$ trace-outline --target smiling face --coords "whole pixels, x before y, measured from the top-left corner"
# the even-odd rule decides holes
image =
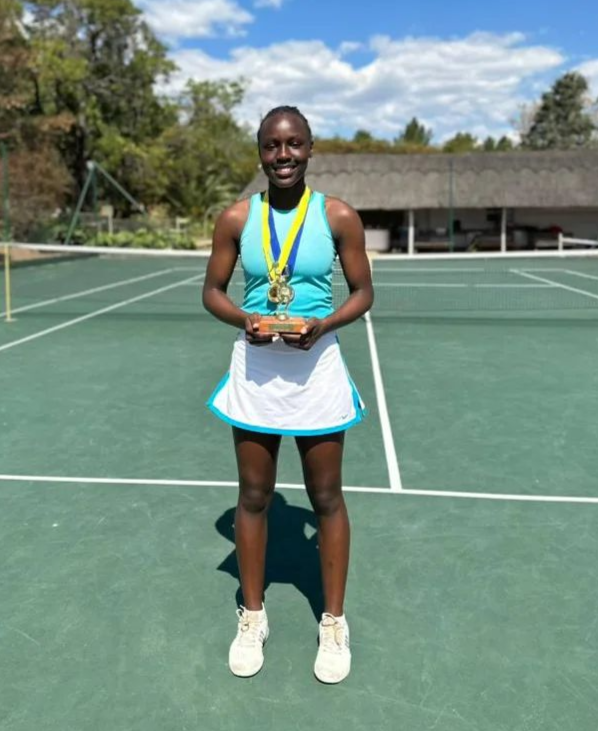
[[[305,176],[308,161],[311,156],[312,144],[311,136],[305,123],[298,115],[289,113],[281,113],[266,119],[261,128],[259,138],[259,153],[262,167],[270,183],[278,188],[291,188]]]

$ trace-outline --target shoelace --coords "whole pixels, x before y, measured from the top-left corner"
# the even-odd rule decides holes
[[[236,610],[239,621],[238,626],[239,636],[238,634],[239,645],[246,647],[252,647],[257,644],[261,644],[260,631],[262,620],[256,617],[250,617],[248,611],[244,606]]]
[[[320,646],[327,652],[338,654],[342,652],[345,647],[345,627],[332,615],[325,613],[321,621]]]

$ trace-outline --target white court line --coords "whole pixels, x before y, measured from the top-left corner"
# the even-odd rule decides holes
[[[569,274],[589,279],[598,281],[598,276],[567,269],[563,271]]]
[[[442,267],[438,268],[428,267],[412,267],[408,266],[402,267],[395,267],[377,266],[374,264],[373,271],[374,275],[389,272],[400,272],[404,274],[417,273],[441,273],[445,274],[456,273],[482,272],[487,271],[483,268],[454,268]]]
[[[207,268],[206,266],[198,267],[181,266],[172,267],[173,272],[174,271],[183,271],[187,272],[196,271],[201,273],[205,273]],[[207,259],[206,262],[207,264]]]
[[[438,497],[480,499],[486,500],[505,501],[537,502],[550,503],[577,503],[598,504],[598,497],[557,496],[545,495],[512,494],[494,493],[481,493],[475,492],[453,491],[421,490],[403,489],[401,493],[405,495]]]
[[[390,421],[376,343],[370,312],[366,312],[365,321],[372,366],[377,402],[381,425],[383,440],[391,490],[397,492],[402,490],[402,486],[398,462]]]
[[[194,275],[194,276],[135,297],[122,301],[92,312],[85,315],[46,329],[12,342],[0,346],[0,352],[7,350],[16,346],[36,339],[87,320],[94,318],[106,313],[148,298],[180,286],[195,279],[199,279],[205,275]]]
[[[598,294],[593,293],[566,285],[541,277],[534,275],[522,270],[512,269],[510,271],[521,276],[536,280],[553,286],[559,288],[579,294],[598,300]]]
[[[477,288],[497,288],[499,289],[504,288],[508,289],[510,288],[517,289],[549,289],[553,286],[549,284],[523,284],[507,283],[497,284],[481,283],[471,284],[472,287]]]
[[[34,482],[38,483],[43,482],[65,484],[79,483],[109,485],[140,485],[174,487],[238,487],[238,481],[211,481],[125,478],[100,478],[57,476],[23,475],[10,475],[0,474],[0,481]],[[357,492],[391,493],[391,490],[387,487],[342,486],[344,491]],[[276,488],[305,490],[305,485],[292,483],[277,483]]]
[[[386,487],[344,486],[342,491],[360,493],[391,494],[405,496],[434,497],[499,501],[509,501],[570,504],[598,504],[598,497],[566,496],[522,494],[469,492],[463,491],[422,490],[410,489],[393,490]],[[126,478],[101,478],[58,476],[0,474],[0,482],[31,482],[36,483],[110,485],[129,485],[171,487],[238,487],[238,481],[210,481]],[[296,483],[277,483],[276,487],[282,489],[305,490],[305,485]]]
[[[568,271],[565,268],[561,267],[552,267],[548,268],[544,267],[526,267],[522,268],[517,268],[517,271],[521,271],[533,273],[564,273]],[[508,271],[512,271],[511,269]]]
[[[416,288],[420,287],[425,288],[466,288],[471,285],[464,283],[429,283],[425,282],[421,283],[413,282],[376,282],[375,287],[377,288],[381,287],[404,288]]]
[[[62,296],[51,299],[38,302],[11,310],[11,314],[32,310],[62,301],[64,301],[111,289],[156,277],[175,270],[170,268],[149,274],[115,282],[108,284]],[[6,312],[0,312],[0,317],[6,316]]]
[[[429,283],[425,282],[421,283],[411,282],[390,282],[382,283],[376,282],[375,288],[381,287],[404,288],[472,288],[521,289],[552,288],[553,285],[545,284],[525,284],[503,283]]]

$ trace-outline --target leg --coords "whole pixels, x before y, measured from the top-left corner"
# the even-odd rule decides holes
[[[344,439],[344,431],[334,434],[317,437],[298,437],[296,440],[301,458],[306,488],[318,522],[318,534],[324,598],[325,603],[324,611],[337,617],[344,614],[344,600],[349,560],[350,528],[348,516],[341,487],[342,483],[341,471]]]
[[[235,447],[239,477],[239,496],[235,516],[235,541],[242,593],[245,605],[248,610],[257,611],[262,608],[264,588],[265,556],[267,537],[267,512],[275,486],[277,460],[281,437],[277,435],[261,434],[240,429],[233,428]]]

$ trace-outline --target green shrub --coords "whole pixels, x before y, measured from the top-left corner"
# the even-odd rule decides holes
[[[135,231],[121,231],[113,234],[109,234],[104,232],[93,235],[85,242],[89,245],[96,246],[127,248],[172,249],[195,249],[194,239],[189,235],[168,230],[154,230],[141,228]]]

